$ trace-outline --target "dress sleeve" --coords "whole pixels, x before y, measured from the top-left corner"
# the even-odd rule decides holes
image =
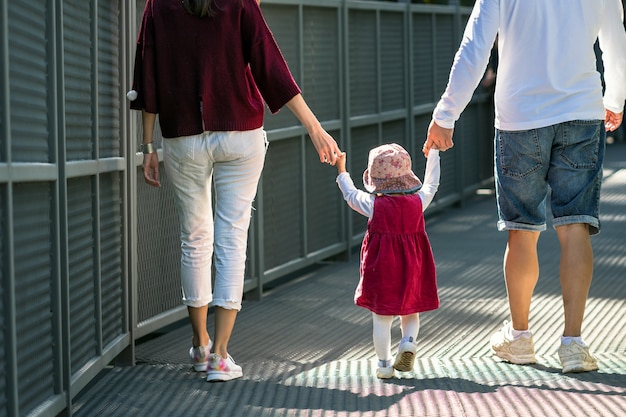
[[[371,218],[373,214],[374,202],[375,196],[356,188],[348,172],[345,172],[338,175],[336,181],[343,195],[344,199],[353,210],[369,218]]]
[[[439,150],[431,149],[428,155],[425,171],[424,182],[418,193],[422,201],[423,212],[427,208],[432,201],[436,192],[438,189],[440,177],[440,159]]]

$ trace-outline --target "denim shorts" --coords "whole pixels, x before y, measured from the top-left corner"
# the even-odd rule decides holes
[[[498,230],[513,230],[542,231],[546,229],[546,203],[549,197],[553,220],[553,227],[578,223],[588,224],[590,236],[600,232],[599,203],[606,135],[603,120],[576,120],[541,128],[521,131],[502,131],[496,129],[494,150],[496,193],[499,220]]]

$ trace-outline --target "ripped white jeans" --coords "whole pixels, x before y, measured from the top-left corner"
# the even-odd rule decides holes
[[[181,249],[181,273],[183,304],[193,307],[201,307],[209,304],[228,309],[240,310],[243,294],[248,232],[251,216],[251,209],[264,163],[267,146],[266,132],[261,128],[251,131],[217,132],[207,132],[197,135],[163,140],[165,173],[173,187],[180,227]],[[213,289],[211,276],[213,254],[215,259],[215,281]],[[212,183],[215,191],[215,214],[213,214]]]

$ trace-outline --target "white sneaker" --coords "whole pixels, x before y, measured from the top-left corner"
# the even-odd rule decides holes
[[[413,370],[415,358],[415,355],[417,348],[416,344],[413,341],[414,338],[410,337],[406,340],[404,340],[400,343],[393,367],[397,370],[403,372],[408,372]]]
[[[561,344],[558,350],[559,359],[562,365],[562,373],[577,372],[585,372],[598,370],[597,360],[589,351],[588,347],[580,344],[575,341],[571,341],[569,345]]]
[[[207,370],[207,382],[229,381],[243,376],[242,368],[234,362],[233,358],[229,354],[227,358],[222,358],[219,354],[209,354]]]
[[[516,339],[510,338],[510,322],[504,321],[502,328],[491,337],[490,343],[492,353],[501,358],[514,364],[531,364],[536,363],[533,338],[532,333],[529,331],[527,336],[521,336]]]
[[[209,345],[205,346],[191,347],[189,351],[189,356],[193,363],[193,367],[196,372],[202,372],[206,371],[208,363],[208,358],[212,342],[209,340]]]
[[[395,375],[394,369],[389,360],[379,360],[378,363],[378,367],[376,373],[377,378],[382,379],[388,379],[394,377]]]

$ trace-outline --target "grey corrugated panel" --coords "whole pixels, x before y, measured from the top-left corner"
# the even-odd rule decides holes
[[[307,191],[306,199],[307,215],[305,224],[307,229],[307,252],[311,253],[323,249],[341,241],[342,235],[342,207],[335,192],[335,179],[337,175],[336,167],[330,167],[325,164],[320,164],[318,155],[311,143],[307,140],[306,149],[307,155],[305,175],[305,187]],[[339,138],[338,132],[329,132],[338,142]]]
[[[263,205],[264,255],[265,269],[267,270],[303,256],[303,237],[302,233],[303,215],[302,197],[303,189],[302,176],[301,139],[297,138],[278,141],[270,144],[266,158],[265,167],[263,173]]]
[[[435,88],[435,101],[437,101],[440,95],[445,89],[448,80],[448,76],[455,53],[459,45],[459,39],[455,36],[461,36],[455,32],[454,15],[447,15],[439,14],[435,16],[435,62],[434,86]]]
[[[123,269],[123,229],[122,202],[122,178],[123,174],[115,172],[100,175],[100,240],[100,260],[102,311],[102,331],[103,345],[107,345],[124,332],[123,313],[124,304],[123,293],[124,278]]]
[[[350,160],[349,170],[354,183],[357,188],[364,190],[364,187],[362,179],[363,173],[367,167],[368,162],[369,150],[379,145],[382,139],[380,137],[378,125],[368,125],[370,126],[356,127],[352,128],[351,137],[351,147],[347,151],[347,155]],[[355,212],[352,213],[352,221],[353,235],[357,235],[364,232],[367,222],[367,218]],[[341,202],[345,204],[342,197]]]
[[[82,0],[75,0],[63,6],[63,58],[64,66],[63,73],[64,79],[65,119],[65,143],[67,160],[84,160],[93,158],[93,139],[92,101],[93,97],[92,66],[92,49],[91,28],[93,24],[90,11],[92,2]],[[77,26],[75,22],[83,23]]]
[[[12,162],[49,162],[48,101],[48,82],[45,69],[47,65],[47,43],[51,41],[45,37],[50,32],[46,30],[47,1],[39,0],[17,5],[13,2],[7,2],[9,27],[8,28],[10,94],[11,139]]]
[[[0,240],[0,310],[0,329],[8,329],[8,324],[5,318],[7,314],[5,299],[7,295],[7,290],[5,286],[7,282],[5,273],[7,262],[5,255],[7,249],[7,243],[5,238],[7,230],[7,217],[6,196],[7,188],[5,184],[0,184],[0,236],[3,236]],[[8,373],[5,366],[8,362],[6,352],[7,343],[6,330],[0,332],[0,364],[5,367],[3,373],[4,377],[0,379],[0,416],[6,417],[7,413],[7,393],[9,392],[7,388]]]
[[[440,153],[440,184],[436,195],[441,198],[449,196],[459,192],[459,187],[457,173],[460,168],[456,154],[458,153],[458,148],[453,148],[443,153]]]
[[[51,316],[52,306],[51,294],[52,278],[52,260],[50,255],[52,251],[51,200],[51,185],[46,183],[35,183],[31,184],[15,184],[13,188],[13,228],[15,248],[21,248],[15,252],[15,291],[18,375],[19,409],[25,415],[55,393],[51,376],[56,369],[54,360],[55,356],[53,350],[54,342]]]
[[[115,157],[121,155],[120,126],[119,122],[120,106],[127,104],[120,96],[120,57],[122,53],[119,48],[120,44],[120,34],[119,9],[121,2],[117,1],[96,1],[98,9],[97,35],[98,39],[97,62],[98,88],[98,115],[97,113],[100,157]]]
[[[392,142],[397,143],[404,147],[411,155],[413,160],[417,159],[420,160],[424,158],[415,158],[420,154],[416,154],[416,150],[411,148],[409,140],[407,136],[407,120],[403,118],[403,119],[382,123],[382,134],[381,141],[384,143],[388,143]],[[422,143],[419,144],[421,148]],[[419,175],[421,179],[423,176]]]
[[[380,50],[381,111],[386,111],[406,108],[407,85],[406,74],[406,62],[407,58],[406,49],[406,28],[405,11],[397,12],[390,12],[380,11],[380,32],[379,36]]]
[[[303,78],[301,84],[307,102],[320,121],[340,119],[340,65],[341,61],[338,38],[340,40],[338,21],[339,8],[326,8],[304,7],[302,31],[303,39],[302,43],[306,46],[306,52],[303,57]]]
[[[350,9],[349,14],[348,25],[348,51],[349,73],[348,86],[350,109],[350,116],[373,114],[379,111],[378,106],[379,101],[378,90],[377,34],[377,19],[375,10],[358,10]]]
[[[413,74],[413,104],[423,104],[435,102],[435,98],[433,88],[433,59],[434,55],[433,32],[433,16],[429,14],[411,14],[412,22],[413,54],[412,58]]]
[[[287,63],[294,77],[299,84],[302,81],[300,77],[302,64],[300,60],[301,45],[300,40],[301,33],[299,24],[300,20],[300,14],[297,6],[285,4],[281,5],[271,4],[262,4],[263,13]],[[288,109],[284,109],[273,115],[266,111],[265,124],[265,128],[269,130],[297,125],[298,121]],[[313,95],[314,91],[303,91],[304,98],[308,100],[308,96]]]
[[[97,247],[94,234],[93,177],[72,178],[67,181],[67,222],[68,236],[69,270],[69,298],[70,326],[71,372],[75,372],[87,363],[96,353],[96,338],[95,301],[96,297],[94,280],[95,272],[94,248]]]
[[[461,179],[461,189],[480,183],[482,179],[479,174],[481,166],[478,162],[482,149],[477,145],[484,139],[479,135],[472,135],[467,137],[462,134],[463,130],[470,132],[475,132],[479,131],[479,124],[484,122],[478,118],[481,110],[481,103],[476,103],[467,107],[463,112],[462,129],[457,136],[455,140],[460,150],[462,147],[462,161],[459,161],[462,172]]]
[[[180,284],[180,242],[178,220],[173,198],[173,192],[162,163],[159,172],[162,186],[158,189],[145,184],[141,167],[137,168],[137,235],[138,239],[137,250],[138,258],[137,299],[138,323],[146,320],[166,311],[180,306],[181,299]]]

